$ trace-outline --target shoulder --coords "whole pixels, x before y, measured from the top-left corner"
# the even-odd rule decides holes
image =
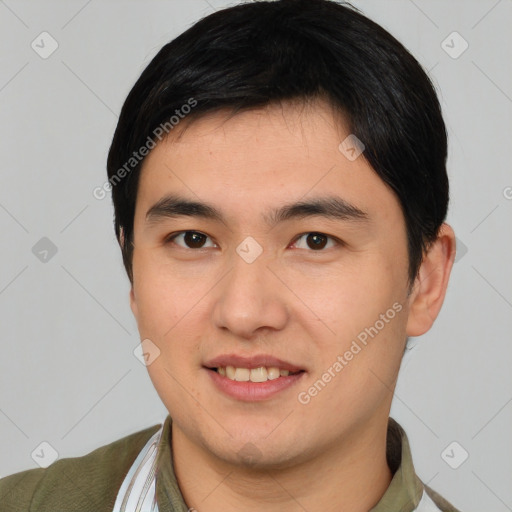
[[[155,425],[99,448],[83,456],[58,460],[45,469],[40,468],[27,470],[11,475],[0,480],[0,500],[2,512],[53,512],[60,510],[78,512],[95,510],[96,512],[111,511],[114,505],[118,490],[122,483],[126,473],[142,448],[161,425]]]

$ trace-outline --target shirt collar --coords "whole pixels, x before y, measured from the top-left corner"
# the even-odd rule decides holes
[[[386,453],[389,466],[393,474],[392,480],[384,495],[370,512],[413,512],[417,507],[421,499],[425,487],[414,471],[411,452],[408,440],[404,430],[392,417],[388,421],[387,444]],[[188,512],[189,510],[183,499],[174,471],[171,449],[171,417],[167,415],[159,442],[157,459],[156,492],[159,512]]]
[[[424,488],[423,484],[416,474],[413,465],[411,452],[408,440],[405,432],[402,428],[394,419],[390,417],[388,423],[386,455],[387,455],[388,465],[393,473],[392,481],[385,493],[378,503],[370,512],[412,512],[416,509],[422,497]]]

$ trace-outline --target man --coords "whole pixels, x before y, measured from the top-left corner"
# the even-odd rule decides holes
[[[138,325],[150,377],[169,412],[166,422],[120,440],[81,458],[59,460],[46,469],[30,470],[4,479],[0,484],[3,510],[72,511],[286,511],[417,512],[457,510],[416,477],[405,432],[388,416],[407,336],[419,336],[430,329],[442,306],[455,253],[454,233],[445,222],[448,200],[446,132],[435,90],[417,62],[391,35],[349,6],[326,0],[283,0],[243,4],[211,14],[162,49],[138,79],[124,104],[108,158],[108,173],[115,209],[115,227],[131,287],[130,304]]]

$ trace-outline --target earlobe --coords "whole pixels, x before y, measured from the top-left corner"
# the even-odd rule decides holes
[[[438,315],[445,297],[449,279],[455,256],[455,236],[452,228],[444,222],[439,231],[438,237],[432,244],[424,256],[410,296],[409,311],[409,316],[406,331],[408,336],[420,336],[430,329]]]

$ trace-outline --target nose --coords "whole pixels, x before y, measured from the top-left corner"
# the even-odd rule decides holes
[[[288,321],[289,313],[286,304],[286,297],[282,285],[272,272],[267,266],[269,262],[262,256],[252,263],[248,263],[239,257],[235,257],[232,268],[222,280],[216,288],[215,304],[213,310],[213,320],[217,328],[230,331],[235,336],[249,340],[267,331],[280,330],[284,328]]]

